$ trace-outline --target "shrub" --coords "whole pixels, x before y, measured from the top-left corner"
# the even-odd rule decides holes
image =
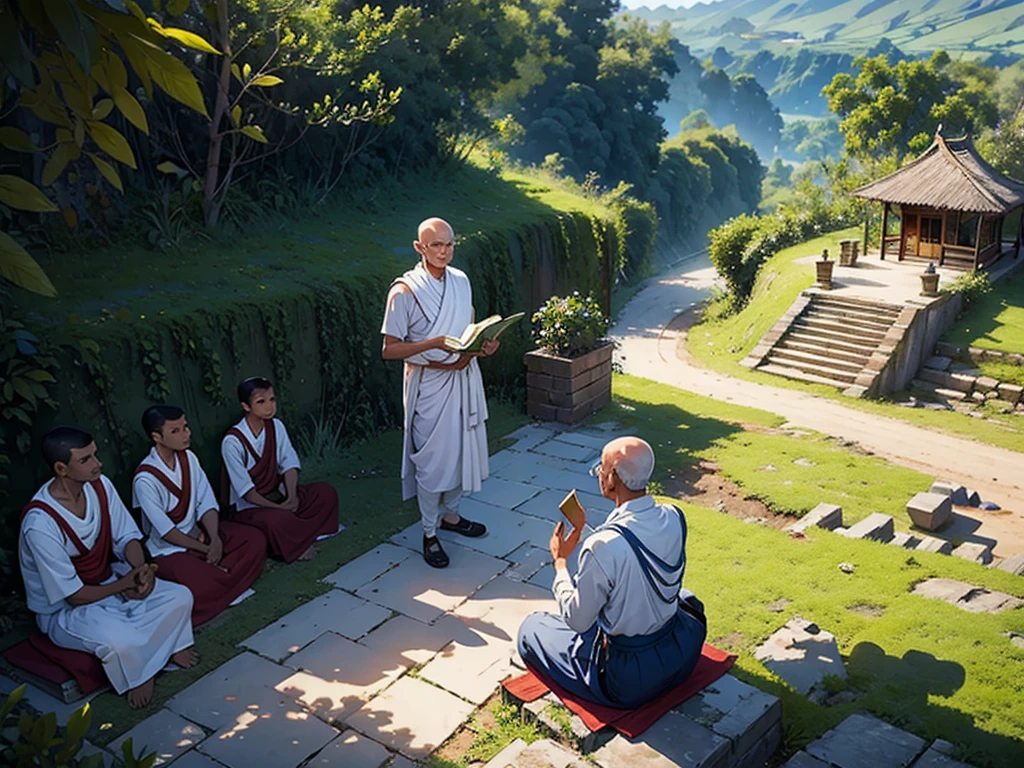
[[[653,252],[659,224],[659,219],[652,204],[638,200],[628,195],[620,195],[614,202],[615,217],[614,226],[616,231],[618,246],[618,268],[627,283],[632,284],[649,276],[653,271]]]
[[[963,317],[974,303],[993,289],[987,272],[981,271],[972,271],[957,278],[950,284],[942,288],[940,292],[948,294],[958,294],[962,296],[962,304],[958,317]]]
[[[534,325],[533,340],[541,347],[563,357],[577,357],[597,347],[601,339],[605,336],[610,324],[596,300],[590,295],[582,298],[577,290],[571,296],[563,297],[553,296],[531,317]]]

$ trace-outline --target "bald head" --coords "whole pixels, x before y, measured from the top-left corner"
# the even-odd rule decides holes
[[[610,473],[613,468],[622,482],[630,491],[642,491],[647,485],[654,469],[655,459],[653,450],[647,442],[637,437],[628,436],[615,439],[607,444],[602,451],[602,463]]]
[[[441,218],[436,217],[432,217],[425,220],[419,224],[417,238],[419,242],[426,244],[431,242],[436,239],[447,241],[454,238],[454,231],[450,224]]]

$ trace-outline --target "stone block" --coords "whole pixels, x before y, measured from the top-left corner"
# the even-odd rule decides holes
[[[856,713],[848,717],[840,724],[806,747],[807,754],[837,768],[879,768],[883,766],[897,768],[908,767],[923,749],[926,742],[919,737],[890,725],[875,717],[862,713]]]
[[[1006,558],[994,564],[995,568],[1017,575],[1024,575],[1024,554],[1017,554]]]
[[[769,763],[781,744],[782,738],[782,729],[781,721],[760,737],[746,753],[734,757],[730,768],[762,768]]]
[[[981,500],[980,494],[976,491],[971,489],[966,489],[966,501],[964,506],[976,507],[980,506]]]
[[[964,353],[964,350],[956,345],[945,342],[937,342],[935,346],[935,354],[954,359],[961,357]]]
[[[1001,382],[997,388],[997,392],[1000,399],[1007,401],[1013,404],[1020,402],[1024,393],[1024,387],[1006,382]]]
[[[800,751],[791,757],[781,768],[831,768],[828,764],[814,757],[803,751]]]
[[[843,514],[841,506],[825,503],[819,503],[799,520],[786,528],[787,531],[803,533],[808,527],[816,526],[829,530],[833,530],[843,525]]]
[[[975,542],[965,542],[951,551],[951,555],[984,565],[990,563],[992,559],[992,553],[991,546]]]
[[[588,755],[600,748],[616,735],[614,728],[608,727],[592,732],[579,716],[569,711],[552,692],[543,697],[523,705],[523,709],[547,730],[557,735],[563,744],[584,755]]]
[[[415,554],[409,549],[388,543],[384,543],[344,564],[322,580],[338,588],[353,592]]]
[[[517,738],[506,746],[497,754],[488,761],[484,768],[505,768],[510,765],[514,765],[517,757],[525,750],[528,745],[523,739]]]
[[[523,483],[510,482],[499,478],[490,478],[482,484],[481,490],[467,497],[501,508],[510,509],[522,503],[537,493],[538,489],[534,486]]]
[[[951,481],[934,481],[929,489],[928,493],[933,494],[937,494],[950,497],[952,503],[958,505],[962,505],[966,504],[966,490],[963,486]]]
[[[829,674],[845,679],[846,673],[833,634],[823,631],[815,624],[797,616],[768,638],[755,652],[755,656],[771,671],[785,681],[800,693],[806,695]]]
[[[913,768],[971,768],[967,764],[955,760],[940,748],[936,748],[934,743],[914,764]],[[937,740],[937,743],[942,740]]]
[[[925,492],[916,494],[906,505],[906,510],[914,525],[925,530],[936,530],[948,521],[952,514],[952,506],[951,497],[936,493]]]
[[[134,751],[141,754],[156,753],[155,766],[168,764],[206,738],[206,734],[201,728],[167,709],[161,709],[122,735],[110,745],[110,750],[117,755],[121,756],[123,743],[131,738]]]
[[[772,731],[781,727],[781,705],[778,699],[747,684],[730,675],[725,675],[674,709],[730,740],[731,765],[736,766],[737,760],[751,755]],[[761,747],[770,746],[767,742]]]
[[[867,539],[885,543],[893,539],[894,529],[894,522],[892,516],[881,513],[873,513],[849,528],[843,535],[849,538]]]
[[[971,584],[947,578],[930,578],[913,586],[912,594],[943,600],[950,603],[955,604],[967,596],[975,588]]]
[[[421,680],[406,675],[362,707],[347,719],[348,726],[415,760],[424,758],[442,744],[473,713],[474,705]]]
[[[913,535],[901,532],[896,532],[889,544],[909,549],[914,549],[920,540]]]
[[[996,614],[1008,610],[1016,610],[1024,605],[1024,601],[1014,596],[1003,592],[991,591],[981,587],[976,587],[968,595],[956,605],[969,612],[976,613],[987,613]]]
[[[392,756],[383,746],[359,734],[353,730],[347,730],[326,746],[306,764],[306,768],[379,768]]]
[[[998,380],[994,378],[986,376],[979,376],[975,382],[975,390],[983,393],[996,390],[999,384]]]
[[[592,761],[602,768],[692,768],[725,768],[729,765],[730,741],[676,712],[669,712],[637,739],[628,739],[621,734],[617,735],[592,755]]]
[[[927,359],[923,366],[932,369],[936,369],[944,372],[949,366],[952,361],[951,357],[936,355]]]
[[[952,543],[943,539],[924,535],[918,535],[919,542],[914,546],[914,550],[931,552],[948,555],[952,552],[953,548]]]

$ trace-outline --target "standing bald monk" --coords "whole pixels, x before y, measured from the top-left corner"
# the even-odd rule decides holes
[[[475,538],[486,533],[485,525],[462,518],[458,510],[462,492],[476,492],[489,474],[486,428],[488,413],[480,371],[475,357],[492,355],[499,347],[498,340],[487,340],[480,353],[459,355],[445,350],[445,336],[459,337],[473,320],[472,290],[465,272],[450,266],[456,241],[452,227],[442,219],[430,218],[421,223],[413,247],[422,259],[415,267],[396,279],[389,290],[383,325],[383,359],[405,361],[403,397],[405,411],[402,468],[403,500],[417,497],[423,528],[423,552],[425,561],[433,567],[444,568],[450,562],[436,535],[437,527]]]
[[[567,560],[579,541],[581,529],[575,529],[563,539],[564,523],[558,523],[549,544],[556,571],[553,589],[561,614],[533,613],[526,618],[518,631],[518,650],[528,666],[573,695],[608,706],[634,710],[687,679],[698,662],[707,630],[702,603],[689,591],[681,588],[685,562],[686,526],[682,511],[671,505],[659,505],[645,490],[655,464],[651,446],[637,437],[623,437],[608,443],[592,473],[597,475],[602,494],[616,503],[615,509],[582,545],[575,582],[567,570]]]

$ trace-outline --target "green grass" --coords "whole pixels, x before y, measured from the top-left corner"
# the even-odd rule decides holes
[[[1017,269],[1015,274],[1006,277],[992,284],[992,290],[979,298],[961,320],[943,336],[943,340],[961,346],[970,346],[1007,352],[1024,353],[1024,271]]]
[[[904,408],[884,399],[874,400],[851,398],[842,395],[836,388],[797,381],[743,367],[739,363],[791,305],[801,291],[813,284],[814,274],[809,264],[795,264],[796,260],[826,248],[837,254],[839,240],[860,235],[858,228],[849,228],[783,250],[766,262],[759,274],[749,302],[740,312],[723,317],[724,301],[711,302],[703,321],[689,329],[687,348],[691,355],[704,366],[739,379],[808,392],[837,401],[850,408],[901,420],[925,428],[1024,453],[1024,418],[987,411],[985,420],[954,412]],[[1020,331],[1024,335],[1024,309],[1007,306],[1002,315],[1022,324]],[[1014,327],[1010,320],[1002,320],[1003,324]],[[983,300],[993,300],[994,291]],[[1003,301],[1009,301],[1010,288]],[[1017,275],[1018,286],[1022,278]]]
[[[1024,597],[1021,577],[946,556],[908,551],[814,529],[806,541],[683,502],[689,528],[686,583],[706,604],[709,618],[709,641],[740,654],[734,675],[782,699],[788,750],[797,749],[855,711],[866,710],[926,738],[945,738],[957,745],[959,755],[979,765],[1016,766],[1024,755],[1024,707],[1019,676],[1024,650],[1011,645],[1004,632],[1024,632],[1024,611],[974,615],[942,602],[908,594],[916,582],[935,576],[957,579]],[[713,458],[726,474],[776,507],[838,499],[848,523],[853,509],[876,509],[893,513],[927,478],[831,444],[817,435],[792,437],[763,431],[778,424],[772,415],[695,396],[649,381],[619,375],[614,382],[614,403],[594,418],[617,420],[654,444],[662,480],[679,475],[698,458]],[[826,709],[792,692],[753,658],[753,650],[795,613],[835,634],[849,674],[848,687],[861,696],[855,701]],[[818,466],[801,469],[786,460],[799,454],[814,459]],[[782,597],[791,601],[781,614],[767,608]],[[778,473],[758,473],[755,466],[772,460]],[[848,576],[837,569],[839,562],[853,563],[856,571]]]

